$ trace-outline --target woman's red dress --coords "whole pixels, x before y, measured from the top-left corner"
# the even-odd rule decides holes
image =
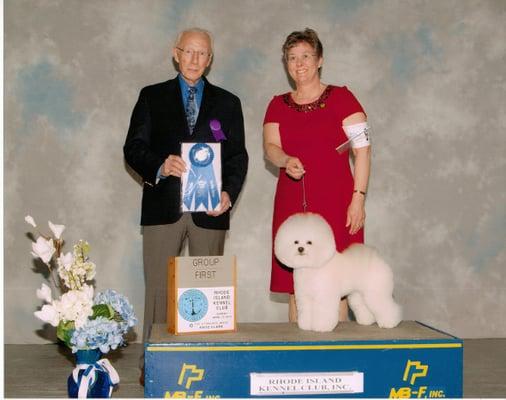
[[[339,87],[328,85],[318,100],[310,104],[302,105],[296,104],[289,93],[273,97],[267,109],[264,123],[278,123],[282,147],[286,154],[300,158],[306,172],[303,180],[296,181],[289,177],[284,169],[280,170],[275,196],[272,231],[273,242],[280,224],[290,216],[303,211],[303,184],[305,188],[305,194],[307,206],[306,211],[320,214],[327,220],[334,232],[337,250],[342,251],[352,243],[363,243],[363,228],[354,235],[349,235],[349,228],[345,227],[348,207],[353,193],[354,183],[349,161],[349,152],[337,153],[336,147],[347,140],[346,136],[342,128],[342,121],[352,114],[363,111],[361,105],[346,87]],[[293,293],[293,275],[291,269],[279,263],[273,253],[270,290],[274,292]]]

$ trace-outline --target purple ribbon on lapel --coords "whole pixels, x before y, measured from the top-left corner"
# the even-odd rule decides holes
[[[209,124],[211,130],[216,141],[219,142],[227,139],[224,133],[221,128],[221,123],[216,119],[212,119]]]

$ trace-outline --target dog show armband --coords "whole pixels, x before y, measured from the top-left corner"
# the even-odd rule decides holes
[[[370,128],[367,122],[355,124],[342,127],[348,139],[351,143],[351,148],[359,148],[363,147],[370,146]]]

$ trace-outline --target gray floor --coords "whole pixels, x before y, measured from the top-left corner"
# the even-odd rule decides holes
[[[5,345],[4,396],[12,398],[67,398],[67,378],[74,367],[75,360],[70,350],[63,345],[48,344],[46,345]],[[144,347],[140,344],[132,344],[120,350],[107,355],[120,377],[120,383],[113,394],[114,398],[144,398],[144,389],[139,383],[139,359]]]
[[[74,365],[74,360],[67,348],[56,345],[5,345],[5,367],[4,396],[11,398],[66,398],[66,379]],[[506,339],[470,339],[464,341],[464,397],[506,398]],[[139,383],[138,359],[142,351],[142,344],[132,344],[126,348],[108,355],[108,357],[120,375],[121,381],[119,386],[113,394],[114,398],[143,398],[143,388]]]

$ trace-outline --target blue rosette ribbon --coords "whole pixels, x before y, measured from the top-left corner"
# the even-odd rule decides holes
[[[187,209],[191,209],[192,203],[194,199],[194,210],[198,210],[201,205],[207,210],[214,210],[218,205],[220,201],[220,197],[213,168],[212,162],[214,158],[214,151],[207,143],[197,143],[189,150],[189,159],[191,164],[191,168],[189,172],[187,184],[183,196],[183,202]]]

